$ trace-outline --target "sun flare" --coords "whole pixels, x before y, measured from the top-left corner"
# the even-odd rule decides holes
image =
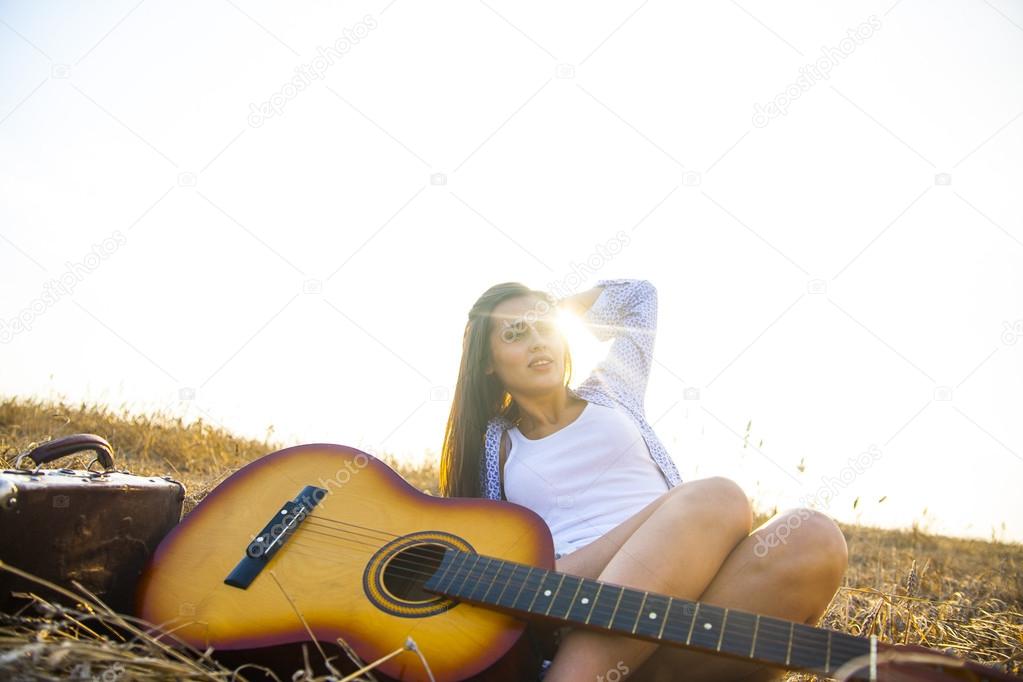
[[[578,316],[562,313],[557,316],[557,324],[568,344],[572,355],[573,370],[570,385],[577,386],[586,378],[599,361],[603,359],[607,351],[606,347],[597,340]]]

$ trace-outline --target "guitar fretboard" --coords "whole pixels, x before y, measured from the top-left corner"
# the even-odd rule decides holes
[[[853,658],[869,654],[875,641],[777,618],[667,596],[467,552],[449,549],[431,578],[424,585],[425,589],[463,601],[487,605],[518,614],[551,618],[580,626],[615,632],[644,639],[736,656],[782,667],[828,674]]]

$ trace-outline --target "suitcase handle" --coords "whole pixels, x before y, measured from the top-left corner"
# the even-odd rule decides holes
[[[114,467],[112,446],[103,438],[93,434],[77,434],[56,439],[45,443],[19,456],[15,462],[15,467],[20,469],[20,462],[23,457],[28,457],[38,466],[52,461],[61,457],[85,450],[90,450],[94,451],[100,464],[108,471]]]

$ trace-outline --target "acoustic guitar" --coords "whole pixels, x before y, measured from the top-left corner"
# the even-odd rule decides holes
[[[273,452],[241,468],[215,488],[164,538],[145,568],[136,597],[136,615],[157,626],[165,642],[222,652],[247,651],[310,640],[333,643],[341,637],[364,661],[375,661],[399,649],[411,636],[417,650],[394,655],[373,671],[393,679],[452,681],[470,679],[536,679],[538,667],[514,667],[526,648],[527,620],[602,631],[777,667],[852,680],[1010,680],[1019,679],[985,666],[915,646],[897,646],[836,631],[556,572],[550,531],[538,515],[513,503],[471,498],[439,498],[419,492],[393,470],[367,453],[343,445],[309,444]]]

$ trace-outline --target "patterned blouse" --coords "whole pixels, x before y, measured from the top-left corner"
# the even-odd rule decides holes
[[[622,279],[604,279],[596,283],[604,289],[582,318],[588,328],[600,342],[614,339],[607,357],[597,365],[588,378],[574,390],[578,396],[590,402],[609,407],[620,406],[633,418],[642,434],[652,458],[659,467],[670,488],[683,482],[673,461],[645,417],[644,398],[652,363],[657,321],[657,290],[648,280]],[[503,432],[515,425],[505,417],[497,415],[489,421],[485,436],[484,457],[480,473],[483,496],[490,499],[503,499],[499,474],[499,454]]]

